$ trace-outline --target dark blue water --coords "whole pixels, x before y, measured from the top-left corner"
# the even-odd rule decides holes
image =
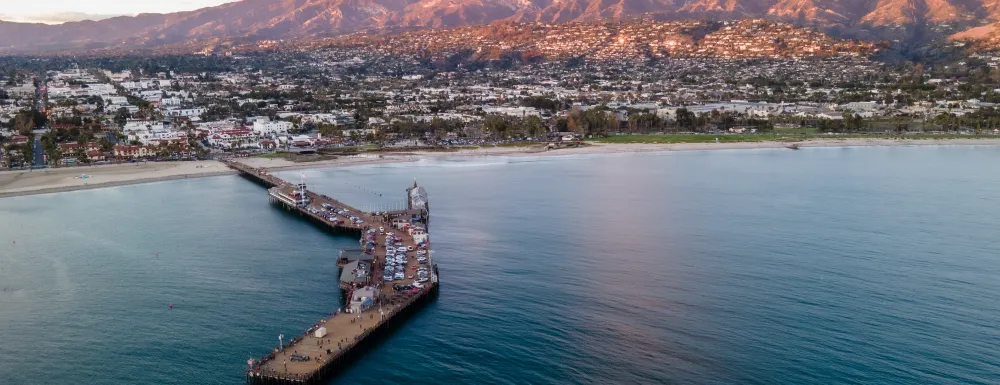
[[[431,233],[443,281],[440,298],[334,381],[338,383],[665,384],[997,384],[1000,377],[1000,173],[995,170],[1000,147],[924,147],[717,151],[585,157],[436,160],[400,165],[306,171],[309,183],[318,190],[370,208],[397,203],[414,177],[431,193]],[[357,244],[354,238],[332,236],[268,204],[263,188],[232,176],[0,200],[0,384],[240,384],[246,359],[276,346],[278,334],[295,335],[338,306],[335,260],[337,249]]]

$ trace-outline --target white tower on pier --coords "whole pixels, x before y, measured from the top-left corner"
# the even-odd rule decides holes
[[[296,204],[301,207],[309,204],[308,192],[306,182],[306,177],[304,173],[302,173],[300,183],[297,184],[295,189],[296,195]]]

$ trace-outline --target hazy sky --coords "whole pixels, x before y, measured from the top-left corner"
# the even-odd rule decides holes
[[[196,9],[231,2],[235,0],[41,0],[35,1],[13,0],[0,0],[0,20],[27,22],[36,22],[55,23],[87,19],[99,19],[121,15],[132,15],[140,13],[164,13]]]

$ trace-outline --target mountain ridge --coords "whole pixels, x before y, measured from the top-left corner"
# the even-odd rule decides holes
[[[503,21],[554,23],[617,19],[650,15],[661,20],[705,19],[710,20],[733,20],[762,18],[837,31],[852,38],[863,37],[901,41],[935,39],[1000,20],[1000,0],[276,0],[244,0],[196,10],[164,14],[147,13],[134,16],[122,16],[96,21],[71,22],[57,25],[19,23],[0,21],[0,53],[38,53],[66,51],[150,49],[174,45],[209,46],[222,43],[334,37],[365,30],[384,28],[449,28]]]

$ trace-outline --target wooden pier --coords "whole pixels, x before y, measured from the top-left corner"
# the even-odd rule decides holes
[[[223,160],[226,165],[236,170],[243,176],[269,188],[268,193],[271,202],[307,218],[321,226],[334,231],[360,234],[362,251],[370,266],[367,279],[344,283],[339,276],[338,281],[344,290],[344,307],[335,311],[306,330],[304,334],[294,338],[260,359],[249,361],[245,379],[249,385],[322,384],[403,322],[410,315],[438,296],[438,269],[432,258],[426,234],[419,227],[426,229],[428,218],[426,195],[416,187],[407,190],[408,209],[383,213],[366,213],[328,196],[309,191],[303,183],[296,184],[280,179],[264,169],[253,168],[234,160]],[[427,262],[423,264],[407,258],[405,280],[383,281],[382,270],[386,264],[386,252],[380,240],[390,233],[395,234],[404,247],[410,250],[427,249]],[[354,290],[374,294],[363,310],[349,308]],[[422,284],[415,281],[415,270],[421,266],[430,268],[430,279]],[[330,215],[327,206],[346,211],[348,215]],[[376,245],[373,250],[363,251],[366,243],[370,244],[373,234]],[[407,290],[396,290],[400,287],[412,287]]]

